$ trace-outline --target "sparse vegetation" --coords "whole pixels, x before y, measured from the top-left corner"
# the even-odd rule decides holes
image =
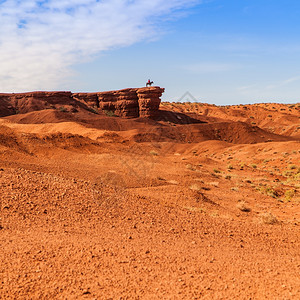
[[[234,167],[230,164],[226,167],[230,170],[234,169],[232,168]]]
[[[61,107],[58,109],[62,112],[67,112],[67,109],[65,107]]]
[[[113,117],[116,116],[114,111],[110,110],[104,110],[105,115],[109,117]]]
[[[262,186],[257,188],[261,193],[271,197],[276,198],[279,196],[277,191],[276,191],[271,187],[266,186]]]
[[[151,150],[149,153],[154,156],[158,156],[158,152],[154,151],[156,150]]]
[[[289,169],[292,170],[298,169],[297,168],[297,166],[295,165],[289,165]]]
[[[296,191],[292,189],[288,190],[287,190],[284,195],[285,197],[285,201],[289,202],[289,201],[293,200],[292,199],[295,195],[295,193]]]
[[[187,164],[186,167],[188,169],[193,171],[197,170],[190,164]]]

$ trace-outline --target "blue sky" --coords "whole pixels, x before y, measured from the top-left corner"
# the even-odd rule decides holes
[[[0,3],[0,89],[4,92],[35,90],[99,91],[143,86],[148,78],[166,89],[163,100],[176,101],[188,90],[199,101],[218,104],[231,104],[265,102],[299,102],[300,70],[300,2],[295,0],[211,0],[207,1],[181,0],[128,1],[124,0],[53,0],[43,1],[23,0],[21,6],[17,0],[2,1]]]

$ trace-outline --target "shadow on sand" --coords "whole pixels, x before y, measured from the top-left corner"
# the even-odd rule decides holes
[[[192,124],[207,123],[205,122],[200,120],[189,116],[185,114],[176,112],[177,113],[173,112],[164,110],[160,110],[158,116],[154,119],[157,121],[161,121],[170,122],[176,124]]]

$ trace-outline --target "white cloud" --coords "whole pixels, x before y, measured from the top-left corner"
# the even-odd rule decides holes
[[[72,74],[70,68],[73,64],[91,59],[95,55],[102,51],[117,47],[127,46],[139,41],[155,37],[160,31],[159,24],[166,17],[178,10],[199,3],[200,0],[71,0],[0,0],[0,92],[53,89],[59,87],[60,83],[70,78]]]

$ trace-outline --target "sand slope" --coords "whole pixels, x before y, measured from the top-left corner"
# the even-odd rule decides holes
[[[202,104],[176,104],[164,103],[157,119],[125,119],[94,114],[83,109],[76,112],[48,109],[0,118],[0,262],[0,298],[7,299],[249,299],[298,299],[300,295],[300,192],[300,173],[299,106],[273,104],[221,107]]]

